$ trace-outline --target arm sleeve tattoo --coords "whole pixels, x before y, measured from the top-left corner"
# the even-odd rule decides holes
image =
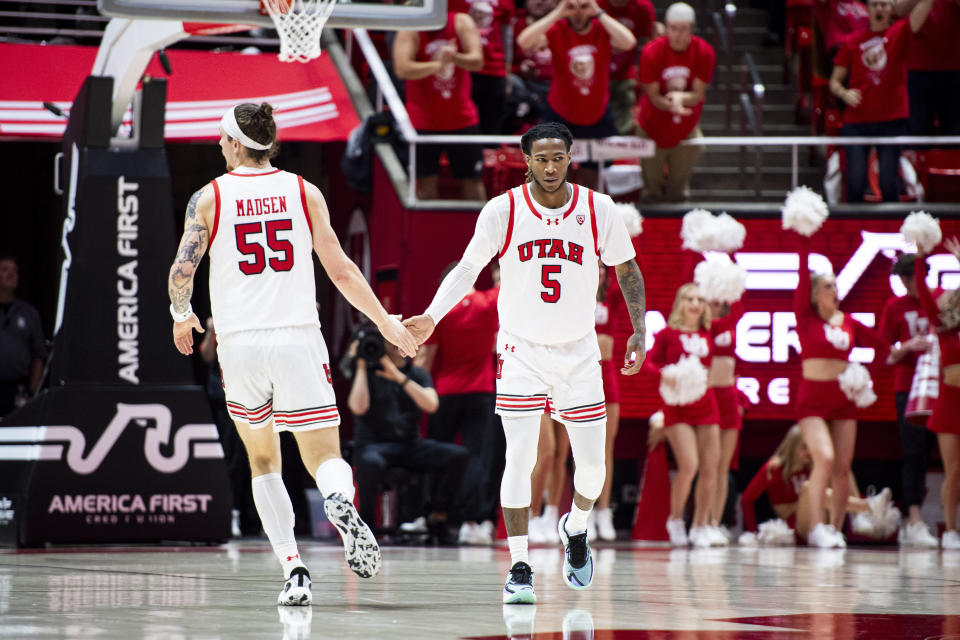
[[[202,193],[202,189],[195,192],[189,200],[186,211],[184,230],[176,257],[170,271],[168,282],[168,292],[174,310],[181,314],[189,308],[192,293],[194,276],[197,268],[207,248],[209,239],[209,231],[196,212],[197,204]]]
[[[634,332],[641,335],[645,334],[645,313],[646,309],[644,280],[641,272],[635,260],[630,260],[616,266],[617,279],[627,306]]]

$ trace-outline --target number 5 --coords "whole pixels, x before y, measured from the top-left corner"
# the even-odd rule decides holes
[[[541,292],[541,297],[543,301],[550,303],[555,303],[559,300],[561,291],[561,286],[559,282],[550,278],[550,276],[561,273],[561,265],[543,265],[541,281],[543,286],[550,291],[545,291]]]

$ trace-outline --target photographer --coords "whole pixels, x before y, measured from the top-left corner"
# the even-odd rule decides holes
[[[437,486],[445,496],[457,496],[469,455],[466,449],[458,445],[420,438],[419,427],[422,411],[432,415],[438,409],[438,397],[429,374],[402,356],[397,348],[383,340],[376,331],[361,330],[351,344],[348,355],[355,360],[355,373],[347,404],[355,417],[356,452],[354,458],[362,518],[372,522],[375,515],[377,495],[383,475],[389,467],[400,467],[416,472],[433,472],[447,475],[447,482]]]

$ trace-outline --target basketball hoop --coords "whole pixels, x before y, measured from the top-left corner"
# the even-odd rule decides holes
[[[322,31],[334,8],[337,0],[263,0],[263,5],[274,24],[280,39],[280,48],[279,59],[284,62],[307,62],[321,55],[320,39]]]

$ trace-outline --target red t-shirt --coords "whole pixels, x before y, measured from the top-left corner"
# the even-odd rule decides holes
[[[502,28],[510,23],[515,11],[513,0],[451,0],[449,10],[469,14],[476,24],[480,35],[483,51],[484,65],[478,73],[491,76],[506,77],[504,37]]]
[[[599,6],[634,34],[638,42],[652,36],[652,27],[656,19],[654,7],[649,0],[628,0],[626,4],[619,6],[614,5],[610,0],[599,0]],[[636,48],[622,52],[614,49],[610,65],[610,81],[617,81],[636,78]]]
[[[517,38],[524,29],[536,21],[530,17],[524,14],[513,23],[514,60],[513,72],[524,77],[530,78],[539,82],[548,83],[553,77],[552,51],[547,43],[541,48],[524,50],[517,43]],[[528,60],[534,63],[534,68],[528,72],[521,72],[521,63]]]
[[[868,29],[851,34],[843,43],[835,56],[834,63],[849,70],[849,88],[860,90],[862,98],[860,105],[856,108],[848,106],[844,111],[844,123],[880,122],[908,118],[909,110],[906,77],[906,60],[908,49],[914,39],[908,19],[904,18],[896,22],[884,32],[875,32]]]
[[[478,124],[479,118],[477,109],[471,97],[471,75],[467,70],[450,63],[440,73],[417,80],[407,80],[405,103],[412,125],[419,130],[452,131]],[[419,31],[419,46],[415,60],[421,62],[433,60],[443,46],[451,44],[460,49],[460,43],[455,30],[455,13],[449,13],[447,23],[440,31]]]
[[[869,28],[869,18],[865,4],[856,0],[819,0],[814,3],[814,10],[816,22],[822,34],[825,50],[828,52],[842,44],[844,39],[850,34]]]
[[[936,0],[928,17],[909,48],[908,69],[913,70],[938,71],[960,70],[960,48],[957,38],[960,33],[960,4],[953,0]]]
[[[586,34],[575,33],[567,20],[559,20],[546,32],[554,63],[554,76],[547,98],[548,104],[557,114],[570,123],[583,126],[595,125],[603,117],[609,103],[609,66],[612,53],[609,35],[597,20],[592,20]]]
[[[639,82],[643,84],[659,82],[662,95],[674,90],[687,91],[692,89],[694,77],[708,84],[712,81],[715,65],[715,52],[711,45],[697,36],[692,36],[691,43],[684,52],[676,52],[670,47],[668,37],[664,35],[652,40],[643,48],[639,68]],[[703,108],[703,101],[693,107],[690,115],[682,116],[657,108],[644,91],[640,101],[639,124],[650,138],[661,148],[672,148],[687,137],[697,125]]]
[[[471,393],[492,393],[494,389],[494,360],[492,356],[498,329],[497,303],[499,286],[482,292],[473,292],[464,297],[437,325],[427,344],[436,344],[438,348],[431,372],[436,390],[439,395],[447,395]]]
[[[897,342],[904,342],[917,335],[923,335],[927,333],[929,326],[929,321],[919,299],[908,296],[892,296],[886,301],[881,315],[880,330],[882,335],[891,345]],[[909,353],[894,365],[894,391],[898,392],[910,390],[918,356],[916,353]]]

